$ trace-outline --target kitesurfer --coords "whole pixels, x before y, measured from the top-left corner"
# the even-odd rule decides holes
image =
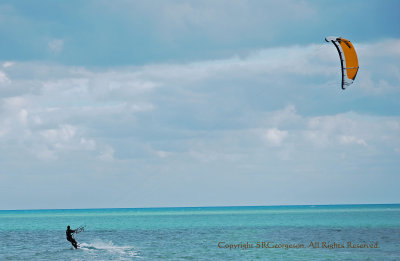
[[[69,224],[67,227],[66,234],[66,238],[74,247],[76,250],[78,247],[78,245],[76,241],[73,237],[73,233],[74,233],[77,231],[75,230],[70,229],[70,228]]]

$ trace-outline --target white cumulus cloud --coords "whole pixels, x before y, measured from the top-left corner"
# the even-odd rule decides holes
[[[266,130],[263,134],[264,139],[269,143],[272,145],[276,146],[280,146],[285,138],[288,136],[288,131],[282,130],[280,130],[276,128],[273,128]]]

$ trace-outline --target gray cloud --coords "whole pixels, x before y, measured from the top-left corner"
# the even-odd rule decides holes
[[[138,67],[96,69],[49,64],[12,62],[3,62],[0,71],[0,158],[5,163],[0,166],[0,178],[5,187],[18,183],[20,188],[29,190],[28,184],[20,180],[29,179],[33,186],[43,186],[43,190],[55,186],[60,186],[56,194],[64,207],[70,207],[69,199],[62,195],[69,190],[61,186],[61,180],[78,179],[91,184],[90,190],[94,196],[76,207],[94,206],[101,199],[105,206],[121,207],[126,206],[237,204],[306,203],[312,199],[302,194],[302,188],[315,189],[321,187],[333,195],[339,185],[344,196],[352,189],[352,184],[363,175],[387,188],[389,182],[398,181],[398,159],[400,152],[400,119],[398,113],[390,110],[372,111],[370,103],[396,107],[400,90],[398,85],[399,57],[397,51],[398,39],[360,46],[361,68],[355,83],[344,92],[340,90],[339,62],[335,48],[329,45],[311,45],[259,50],[242,57],[236,56],[229,59],[204,61],[192,63],[157,64]],[[266,198],[282,194],[288,189],[292,192],[283,199],[274,202],[252,197],[259,194]],[[370,185],[363,185],[360,196],[353,199],[355,203],[374,199],[367,196]],[[61,207],[46,205],[46,191],[31,198],[42,203],[36,207]],[[12,203],[18,207],[32,206],[32,201],[22,199]],[[333,197],[322,195],[319,203],[330,203]],[[344,203],[354,202],[343,196],[334,199]],[[391,200],[382,189],[381,202]],[[98,190],[113,191],[112,195],[103,196]],[[217,198],[198,196],[206,191]],[[85,184],[78,184],[75,191],[78,195]],[[5,190],[1,192],[12,196],[15,191]],[[243,191],[240,198],[234,190]],[[347,179],[351,183],[343,185],[343,179]],[[388,48],[375,48],[383,44]],[[189,195],[179,200],[181,194]]]

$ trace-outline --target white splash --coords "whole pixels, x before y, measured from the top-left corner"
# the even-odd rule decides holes
[[[79,249],[86,251],[88,251],[94,253],[98,251],[103,253],[106,252],[109,254],[113,255],[114,257],[118,256],[121,260],[125,260],[125,258],[134,258],[132,257],[138,258],[140,257],[137,250],[135,252],[134,247],[130,246],[121,246],[113,245],[115,244],[111,241],[105,241],[97,240],[91,243],[80,243],[79,245]]]

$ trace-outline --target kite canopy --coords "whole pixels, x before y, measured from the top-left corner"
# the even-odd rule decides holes
[[[332,42],[335,46],[338,51],[341,63],[342,77],[342,89],[344,89],[349,85],[351,85],[356,77],[359,68],[357,55],[354,47],[350,41],[346,39],[339,37],[329,36],[324,39],[328,42]]]

